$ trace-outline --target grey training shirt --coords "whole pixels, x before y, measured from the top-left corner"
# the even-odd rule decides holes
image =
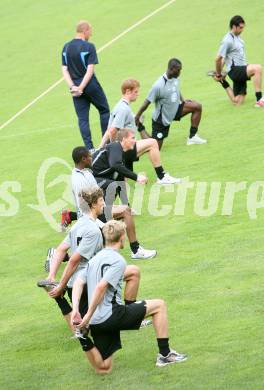
[[[88,261],[99,251],[103,248],[103,241],[102,234],[96,222],[86,214],[79,218],[75,225],[71,228],[69,233],[66,237],[64,241],[71,248],[71,254],[78,252],[81,256],[81,260],[76,270],[72,276],[69,280],[67,284],[68,287],[72,287],[80,271],[86,268]]]
[[[102,300],[97,307],[90,321],[90,324],[98,324],[107,320],[112,314],[112,301],[122,305],[122,285],[124,274],[126,267],[126,261],[120,254],[118,251],[111,248],[104,248],[95,256],[90,260],[87,269],[82,271],[79,275],[86,284],[87,282],[88,298],[89,306],[96,287],[101,280],[107,281],[108,285],[106,292]]]
[[[224,58],[226,66],[226,71],[229,72],[231,68],[232,65],[239,66],[247,65],[245,55],[244,41],[241,39],[240,35],[236,36],[230,32],[228,32],[225,36],[222,41],[219,49],[218,54],[219,55]]]
[[[163,125],[166,126],[170,125],[174,119],[181,101],[180,98],[180,80],[177,78],[168,79],[166,73],[158,79],[154,84],[151,89],[147,97],[148,101],[155,104],[155,108],[152,115],[152,119],[156,122],[160,115],[161,113],[161,117]]]
[[[115,106],[110,115],[108,126],[109,129],[110,127],[119,129],[126,128],[136,130],[136,127],[134,115],[129,104],[126,100],[122,99],[115,105]]]
[[[98,188],[98,185],[93,175],[89,169],[83,169],[81,170],[77,168],[72,169],[71,179],[72,191],[74,202],[76,207],[78,219],[82,214],[79,204],[79,199],[78,194],[79,194],[81,190],[94,188]]]

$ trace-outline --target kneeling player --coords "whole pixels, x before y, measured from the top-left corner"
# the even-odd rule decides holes
[[[90,328],[91,334],[93,342],[88,335],[80,340],[83,349],[91,365],[95,368],[96,372],[101,374],[108,373],[112,370],[112,356],[114,352],[121,348],[120,330],[134,330],[139,328],[143,318],[152,316],[159,352],[157,357],[156,366],[161,367],[170,364],[186,360],[187,356],[170,349],[169,345],[167,311],[165,302],[160,299],[133,302],[129,305],[122,305],[121,287],[126,267],[125,259],[119,254],[119,250],[124,247],[125,235],[125,225],[123,222],[111,220],[103,228],[103,232],[105,239],[106,247],[101,251],[90,261],[87,269],[80,274],[73,287],[73,301],[72,324],[79,324],[79,329],[84,330]],[[82,319],[79,311],[79,302],[82,291],[86,283],[88,287],[89,308],[85,316]]]

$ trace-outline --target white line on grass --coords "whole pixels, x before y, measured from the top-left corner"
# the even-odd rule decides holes
[[[14,137],[18,137],[27,136],[32,134],[33,135],[46,132],[59,130],[67,128],[73,128],[79,126],[76,124],[77,125],[70,124],[67,124],[63,125],[58,125],[53,127],[41,128],[36,129],[26,132],[19,133],[15,134],[2,135],[0,136],[0,140],[5,139],[9,139]]]
[[[134,29],[159,12],[167,7],[177,0],[170,0],[162,6],[158,8],[125,30],[107,43],[100,48],[98,49],[98,53],[102,52],[105,49],[110,46],[126,34]],[[37,97],[34,99],[27,105],[19,111],[12,117],[0,126],[0,130],[4,129],[4,128],[12,122],[23,113],[29,109],[32,106],[39,100],[46,95],[60,84],[60,83],[65,79],[61,78],[42,93]]]

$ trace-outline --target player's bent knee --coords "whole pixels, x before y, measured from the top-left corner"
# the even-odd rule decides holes
[[[148,139],[151,141],[151,146],[154,148],[158,148],[159,147],[158,144],[157,140],[153,138]]]
[[[162,299],[157,300],[159,301],[159,306],[162,308],[166,307],[166,302]]]
[[[124,216],[132,217],[131,216],[132,214],[131,210],[132,209],[128,206],[127,205],[123,212]]]
[[[249,77],[256,75],[254,74],[258,74],[262,73],[262,66],[259,64],[251,64],[249,65],[248,65],[247,69],[247,73]]]
[[[140,278],[140,272],[139,267],[134,265],[131,265],[127,267],[129,270],[130,275],[136,278]]]
[[[108,360],[104,360],[100,366],[95,368],[96,373],[104,375],[105,374],[107,374],[111,372],[112,370],[112,360],[110,359],[106,359]]]
[[[100,375],[105,375],[111,373],[112,369],[112,367],[108,369],[95,369],[96,373]]]
[[[138,267],[134,265],[128,265],[125,270],[124,276],[124,280],[131,280],[132,278],[137,280],[140,279],[140,272],[139,267]]]
[[[196,110],[200,112],[202,111],[202,104],[197,102],[196,101],[195,106]]]
[[[162,299],[155,299],[151,300],[146,300],[147,308],[147,313],[148,315],[152,315],[160,311],[165,309],[166,308],[166,304],[164,300]]]

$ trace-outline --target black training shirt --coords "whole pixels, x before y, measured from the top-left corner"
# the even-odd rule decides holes
[[[123,160],[123,150],[120,142],[113,142],[108,144],[103,148],[100,149],[93,154],[92,170],[95,177],[101,177],[119,181],[123,181],[125,177],[137,181],[137,175],[126,167]]]
[[[98,60],[96,51],[95,47],[92,43],[85,41],[81,39],[73,39],[73,40],[65,44],[62,51],[62,65],[67,66],[69,72],[72,80],[76,80],[84,77],[87,70],[87,66],[91,64],[98,64]]]

